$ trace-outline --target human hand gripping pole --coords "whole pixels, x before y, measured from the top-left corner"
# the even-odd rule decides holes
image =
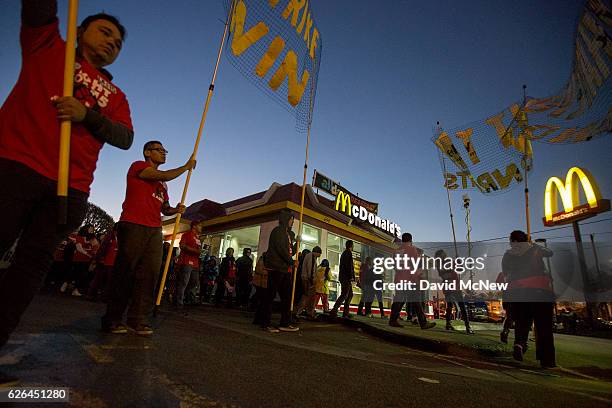
[[[58,200],[58,224],[65,225],[67,221],[67,210],[69,179],[70,149],[71,125],[70,119],[62,119],[60,126],[60,141],[57,192]],[[76,41],[78,6],[78,0],[69,0],[69,7],[66,41],[63,86],[63,96],[73,96],[74,67],[75,63]]]
[[[214,89],[214,86],[222,52],[226,37],[228,32],[229,22],[234,9],[234,2],[232,2],[225,24],[223,35],[220,44],[211,82],[209,88],[202,115],[197,136],[195,142],[194,149],[190,160],[195,160],[196,158],[200,141],[208,110]],[[157,308],[160,304],[170,263],[172,256],[172,249],[174,246],[182,214],[178,212],[174,225],[171,241],[171,245],[166,258],[155,305],[154,314],[156,313]],[[179,205],[184,205],[188,187],[192,173],[193,168],[189,168],[180,203]]]

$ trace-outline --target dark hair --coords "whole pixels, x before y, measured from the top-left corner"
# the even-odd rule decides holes
[[[402,236],[402,242],[412,242],[412,235],[409,233],[403,233]]]
[[[321,248],[319,246],[315,246],[312,251],[314,253],[316,253],[321,254],[322,252]]]
[[[327,267],[329,267],[329,261],[327,259],[323,259],[320,264],[320,266]]]
[[[348,249],[354,245],[353,241],[351,240],[347,240],[345,244],[345,248]]]
[[[434,256],[437,258],[441,257],[443,253],[445,255],[446,255],[445,251],[441,249],[440,249],[436,251]]]
[[[77,235],[84,236],[88,233],[88,230],[90,227],[93,228],[95,227],[91,224],[84,224],[79,230]]]
[[[159,141],[153,140],[145,143],[143,147],[143,156],[145,152],[145,151],[150,150],[153,145],[157,144],[161,145],[163,144]]]
[[[85,31],[91,22],[98,20],[105,20],[115,25],[120,33],[123,42],[127,36],[126,28],[122,25],[117,17],[102,12],[97,14],[91,15],[87,17],[81,22],[80,27]]]
[[[526,233],[520,230],[516,230],[511,232],[510,237],[510,241],[513,242],[527,242],[528,238]]]

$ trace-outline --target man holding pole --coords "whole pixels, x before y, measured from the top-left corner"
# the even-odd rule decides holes
[[[123,315],[129,303],[127,315],[127,325],[138,334],[146,336],[151,335],[153,331],[146,321],[153,308],[153,300],[155,287],[162,260],[163,245],[160,212],[164,215],[169,216],[184,212],[185,206],[170,207],[165,182],[175,179],[187,171],[195,167],[195,160],[191,157],[185,165],[169,170],[162,171],[157,168],[165,162],[167,151],[159,141],[149,141],[142,147],[145,160],[133,162],[128,171],[126,194],[121,217],[117,227],[118,244],[118,252],[112,276],[111,292],[106,314],[102,318],[102,330],[115,334],[126,334],[128,329],[123,323]]]
[[[114,62],[120,52],[126,30],[115,17],[101,13],[84,19],[77,33],[78,44],[74,76],[74,96],[57,97],[62,94],[62,76],[64,69],[64,55],[68,47],[60,36],[56,0],[22,0],[22,23],[20,37],[22,52],[22,65],[19,79],[0,110],[0,176],[4,183],[0,197],[0,212],[8,214],[0,240],[0,253],[4,252],[19,238],[13,264],[0,276],[0,348],[5,344],[33,297],[39,290],[50,268],[54,247],[71,232],[78,228],[85,216],[87,201],[99,152],[105,143],[127,150],[133,142],[133,133],[128,102],[122,91],[111,82],[112,76],[103,68]],[[72,155],[69,163],[70,171],[67,205],[68,217],[65,223],[58,224],[58,199],[56,195],[59,161],[60,121],[72,121]]]

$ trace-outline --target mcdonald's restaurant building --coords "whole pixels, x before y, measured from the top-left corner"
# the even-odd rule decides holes
[[[294,183],[282,185],[274,183],[266,190],[225,203],[220,203],[205,199],[191,204],[186,210],[181,220],[179,234],[188,230],[191,221],[200,221],[202,226],[202,239],[204,251],[219,258],[223,257],[227,248],[233,248],[235,257],[241,256],[244,248],[250,248],[255,258],[267,249],[270,232],[277,226],[280,210],[287,209],[293,211],[295,218],[293,229],[297,237],[301,195],[302,187]],[[316,246],[322,247],[322,257],[318,260],[328,259],[331,269],[334,282],[330,284],[330,301],[334,301],[339,294],[340,286],[338,282],[339,262],[347,240],[353,240],[354,244],[353,258],[356,276],[358,280],[361,263],[368,257],[382,257],[391,256],[397,246],[394,242],[396,236],[365,222],[361,222],[336,209],[336,202],[316,193],[311,186],[307,184],[305,193],[302,240],[300,250],[307,249],[311,250]],[[165,239],[170,239],[174,225],[174,218],[166,218],[163,223],[163,231]],[[385,308],[389,308],[391,304],[392,292],[383,292]],[[355,306],[359,303],[361,296],[359,288],[354,288],[354,296],[352,302]],[[383,280],[387,282],[392,281],[393,277],[382,275]],[[175,244],[181,239],[178,234]]]

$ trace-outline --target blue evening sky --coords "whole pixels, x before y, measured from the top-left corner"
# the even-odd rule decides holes
[[[571,0],[537,1],[530,0],[494,1],[319,0],[311,2],[316,23],[324,42],[312,133],[308,180],[315,168],[367,199],[381,203],[379,214],[400,224],[419,241],[451,241],[448,206],[435,146],[430,141],[433,127],[438,120],[446,127],[453,127],[488,117],[522,97],[522,85],[527,83],[529,96],[550,96],[563,87],[571,70],[575,25],[583,2]],[[141,146],[146,140],[160,139],[170,152],[165,169],[183,164],[192,150],[223,27],[224,7],[219,0],[136,1],[80,1],[79,19],[102,10],[120,17],[129,34],[118,60],[109,69],[129,99],[136,135],[133,147],[127,152],[106,146],[100,156],[90,199],[118,219],[125,190],[125,175],[130,163],[141,158]],[[187,205],[203,198],[223,202],[267,189],[273,181],[302,183],[305,136],[295,132],[295,119],[245,79],[224,57],[221,64],[196,167],[187,198]],[[542,230],[543,192],[547,178],[555,174],[563,179],[569,166],[586,166],[598,180],[604,197],[612,198],[610,135],[583,144],[558,146],[535,144],[535,169],[530,176],[533,230]],[[504,236],[516,228],[525,229],[522,186],[490,198],[472,191],[473,240]],[[18,38],[20,5],[17,0],[0,2],[0,100],[4,100],[18,77],[20,62]],[[452,193],[458,239],[465,239],[461,193]],[[612,231],[612,220],[583,226],[583,233]],[[179,201],[185,177],[169,183],[172,205]],[[60,22],[64,34],[67,1],[60,1]],[[537,236],[571,236],[571,228]],[[593,220],[612,218],[609,212]],[[596,238],[611,240],[612,233]]]

